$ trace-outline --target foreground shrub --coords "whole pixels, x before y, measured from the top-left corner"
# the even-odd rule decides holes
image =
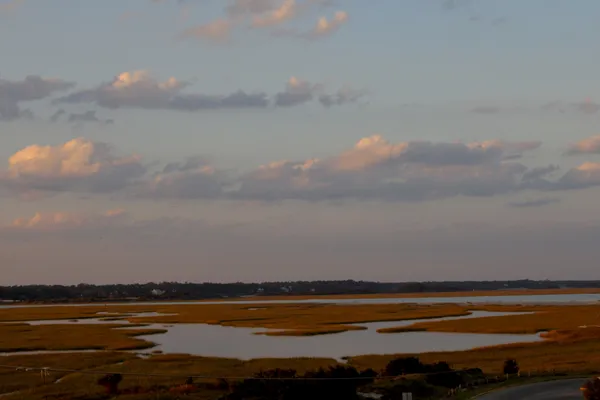
[[[353,367],[335,366],[328,369],[321,369],[307,372],[303,375],[297,375],[296,370],[287,370],[277,369],[264,371],[256,375],[256,379],[246,379],[232,386],[231,393],[225,396],[223,400],[271,400],[304,400],[309,399],[313,400],[346,399],[358,399],[357,388],[372,383],[376,374],[372,369],[360,372]]]
[[[507,359],[504,363],[503,370],[504,374],[516,374],[518,373],[520,369],[518,364],[516,360],[514,359]]]
[[[583,395],[586,400],[600,400],[600,378],[594,378],[594,379],[587,381],[581,388]]]

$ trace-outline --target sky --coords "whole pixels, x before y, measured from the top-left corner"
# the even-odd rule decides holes
[[[598,279],[596,264],[600,256],[600,133],[599,38],[598,0],[163,0],[82,1],[74,0],[0,0],[0,270],[3,284],[58,284],[168,281],[211,282],[351,279],[389,281],[548,279]]]

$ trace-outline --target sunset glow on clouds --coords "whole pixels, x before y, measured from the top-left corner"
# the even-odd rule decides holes
[[[241,175],[223,171],[201,159],[191,157],[184,163],[168,163],[162,170],[152,171],[139,155],[120,156],[113,147],[105,143],[78,138],[57,146],[31,145],[13,154],[8,161],[8,168],[1,183],[20,192],[34,190],[51,193],[62,192],[80,192],[97,193],[122,191],[153,198],[253,200],[318,200],[346,199],[400,201],[419,201],[458,196],[489,196],[526,190],[557,190],[578,189],[600,185],[600,163],[586,162],[565,172],[558,180],[547,179],[547,175],[556,170],[554,166],[528,167],[516,161],[541,147],[541,143],[536,141],[510,142],[495,140],[467,143],[435,143],[424,141],[390,143],[379,134],[361,138],[351,149],[323,159],[309,158],[303,161],[275,161],[259,166],[255,170]]]
[[[502,1],[498,3],[407,0],[399,1],[347,2],[324,0],[133,0],[129,2],[99,2],[93,7],[74,7],[72,2],[23,0],[0,3],[0,203],[0,273],[10,283],[103,281],[170,280],[213,281],[313,279],[420,280],[456,279],[577,278],[596,277],[595,262],[600,256],[600,220],[596,217],[600,183],[600,95],[594,87],[600,56],[593,51],[600,29],[594,16],[600,13],[599,2]]]

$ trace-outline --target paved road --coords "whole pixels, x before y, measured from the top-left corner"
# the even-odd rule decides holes
[[[583,395],[579,389],[588,379],[568,379],[530,384],[496,391],[478,398],[478,400],[583,400]]]

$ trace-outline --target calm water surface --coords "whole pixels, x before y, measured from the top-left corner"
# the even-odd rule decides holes
[[[537,335],[475,334],[462,333],[410,332],[383,334],[377,333],[377,329],[410,325],[422,321],[433,321],[507,315],[515,315],[510,313],[475,311],[468,316],[420,320],[359,323],[354,325],[365,326],[366,330],[345,332],[336,334],[300,337],[255,335],[256,332],[265,332],[264,328],[246,328],[201,324],[174,324],[170,325],[154,324],[143,328],[168,329],[167,333],[139,337],[157,344],[154,348],[144,351],[148,353],[159,350],[165,353],[182,353],[195,355],[247,359],[257,358],[322,357],[338,359],[348,356],[368,354],[414,353],[464,350],[478,347],[523,342],[533,342],[543,340]],[[31,325],[53,324],[129,324],[128,320],[118,321],[108,321],[101,319],[110,316],[105,314],[96,319],[30,321]],[[130,314],[131,317],[150,317],[160,315],[155,313]],[[28,354],[55,353],[59,352],[41,351]],[[2,353],[6,355],[15,353]]]
[[[242,300],[216,301],[192,301],[184,302],[180,301],[111,303],[53,304],[38,305],[32,304],[23,305],[17,304],[0,304],[0,308],[17,308],[48,307],[63,306],[67,307],[86,306],[94,306],[151,305],[178,305],[201,304],[298,304],[306,303],[329,304],[392,304],[405,303],[428,304],[438,303],[475,304],[545,304],[578,303],[595,303],[600,302],[600,294],[549,294],[545,295],[520,295],[498,296],[479,296],[445,297],[399,298],[371,298],[337,299],[316,297],[311,299],[297,300]]]
[[[414,353],[463,350],[479,347],[522,342],[533,342],[543,340],[537,335],[476,334],[428,332],[411,332],[384,334],[376,333],[377,329],[390,327],[405,326],[425,320],[356,323],[369,329],[358,331],[349,331],[335,334],[299,337],[255,335],[254,332],[264,332],[264,329],[231,327],[199,324],[176,324],[168,328],[168,333],[141,337],[158,345],[149,351],[161,350],[165,353],[183,353],[197,355],[246,359],[272,357],[277,358],[302,357],[325,357],[339,359],[348,356],[371,354]],[[468,317],[452,317],[426,320],[431,321],[505,315],[510,313],[474,312]]]

